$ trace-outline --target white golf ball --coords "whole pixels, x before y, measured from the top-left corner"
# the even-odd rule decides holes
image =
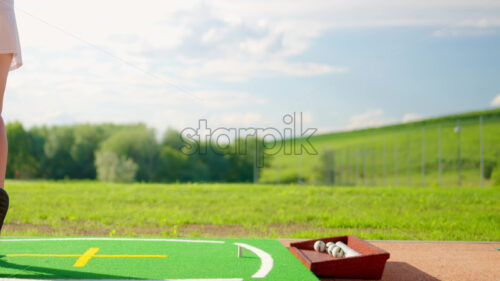
[[[326,245],[323,241],[319,240],[314,243],[314,250],[320,252],[324,252],[326,247]]]
[[[338,253],[338,258],[341,258],[345,257],[345,253],[343,249],[342,248],[339,254]]]
[[[327,243],[326,244],[326,248],[328,249],[331,245],[335,245],[335,242],[329,242]]]
[[[335,257],[336,258],[340,258],[344,256],[344,252],[343,251],[340,247],[336,246],[335,245],[331,251],[331,255]]]
[[[333,243],[334,244],[331,244],[330,243],[332,242],[328,243],[327,242],[327,252],[329,255],[333,255],[332,254],[333,249],[337,246]],[[328,244],[330,244],[329,246]]]

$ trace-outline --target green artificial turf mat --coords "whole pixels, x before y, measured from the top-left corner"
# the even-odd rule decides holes
[[[296,280],[305,281],[318,279],[277,240],[252,239],[176,239],[70,238],[2,238],[0,242],[0,278],[45,279],[140,279],[155,280],[178,279],[221,279],[250,280]],[[237,244],[242,244],[244,255],[239,259],[237,255]],[[76,267],[78,260],[81,267]]]

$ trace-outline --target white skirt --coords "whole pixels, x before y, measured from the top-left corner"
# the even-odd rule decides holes
[[[0,54],[12,53],[13,57],[10,68],[12,70],[19,68],[22,64],[22,60],[21,51],[16,21],[14,10],[14,5],[13,0],[0,0]]]

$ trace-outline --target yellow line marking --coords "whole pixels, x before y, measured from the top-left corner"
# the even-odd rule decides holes
[[[99,251],[99,248],[89,248],[83,255],[65,254],[7,254],[6,257],[78,257],[78,259],[73,266],[76,267],[83,267],[93,258],[167,258],[167,255],[99,255],[95,254]]]
[[[92,257],[105,258],[166,258],[169,256],[165,255],[95,255]],[[5,256],[10,257],[81,257],[82,255],[60,254],[8,254]]]
[[[73,266],[76,267],[84,267],[87,263],[99,250],[99,248],[90,248],[81,256],[80,256]]]
[[[62,254],[58,255],[50,254],[7,254],[7,257],[79,257],[82,255],[66,255]]]
[[[108,258],[165,258],[168,256],[166,255],[96,255],[93,257]]]

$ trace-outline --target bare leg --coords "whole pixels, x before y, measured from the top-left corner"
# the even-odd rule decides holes
[[[3,101],[6,85],[7,78],[12,58],[12,54],[0,54],[0,188],[4,188],[4,184],[6,172],[7,159],[8,147],[7,138],[5,129],[5,125],[2,117]]]
[[[1,113],[3,108],[3,99],[6,86],[6,82],[12,58],[12,54],[0,54],[0,231],[2,229],[5,217],[8,211],[9,205],[9,197],[7,193],[4,188],[5,177],[6,173],[7,158],[8,148],[5,126]]]

